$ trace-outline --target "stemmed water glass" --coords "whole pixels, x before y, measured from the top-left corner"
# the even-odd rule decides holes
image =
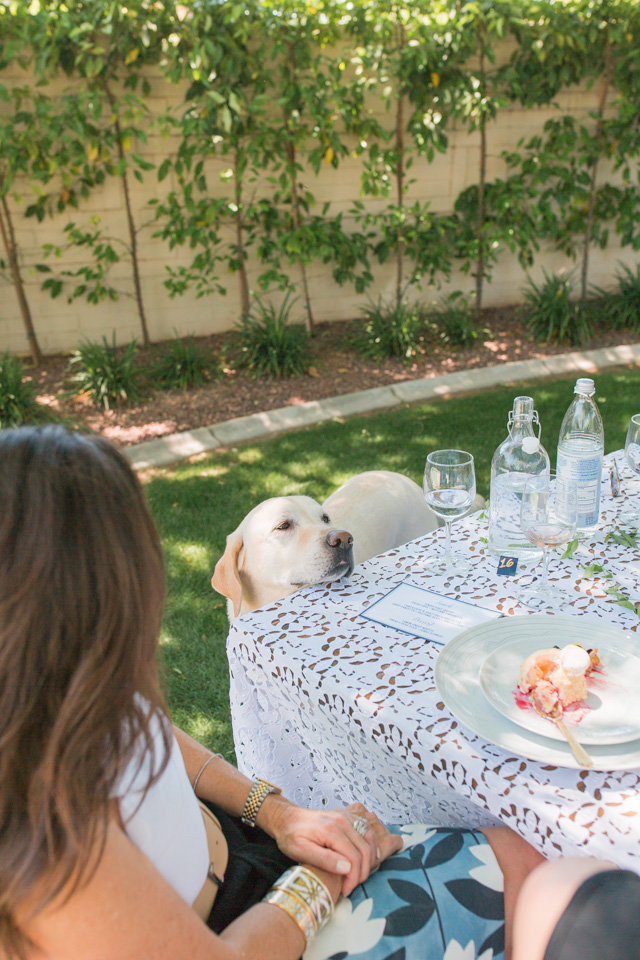
[[[631,417],[626,437],[624,452],[625,458],[628,465],[634,474],[640,476],[640,414],[636,414]],[[640,521],[640,506],[633,505],[630,509],[624,509],[619,519],[631,522],[636,522]]]
[[[424,474],[423,489],[427,504],[436,515],[444,521],[446,530],[445,549],[443,555],[436,555],[425,560],[423,566],[435,573],[454,574],[466,574],[472,565],[466,559],[452,552],[450,525],[453,519],[464,515],[472,505],[476,492],[476,482],[473,456],[467,452],[454,449],[433,451],[427,456]]]
[[[575,480],[559,476],[552,471],[549,475],[543,474],[527,479],[523,491],[521,505],[521,529],[529,541],[543,550],[543,574],[529,586],[518,588],[518,600],[534,610],[556,612],[568,598],[562,589],[548,580],[549,550],[568,543],[575,536],[577,521],[577,486]]]
[[[640,475],[640,414],[636,414],[631,417],[627,433],[625,444],[625,457],[629,466],[634,473]]]

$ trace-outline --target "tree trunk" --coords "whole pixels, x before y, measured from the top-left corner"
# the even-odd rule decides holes
[[[289,166],[292,218],[295,229],[299,229],[302,224],[298,200],[296,155],[294,139],[289,129],[289,119],[285,113],[284,124],[287,137],[286,154]],[[312,310],[305,264],[301,258],[299,262],[305,309],[305,329],[311,337],[314,333],[314,320]],[[291,43],[287,45],[293,76],[297,69],[295,46]]]
[[[396,102],[395,143],[397,156],[396,175],[396,203],[398,210],[404,216],[405,174],[405,100],[400,86]],[[404,233],[404,223],[402,222],[398,231],[396,257],[396,306],[400,307],[404,294],[404,256],[405,252]],[[406,45],[406,33],[402,23],[396,24],[398,51],[402,52]],[[396,82],[401,83],[399,76]]]
[[[137,231],[133,214],[128,181],[125,165],[126,159],[120,122],[117,113],[115,98],[105,81],[103,86],[113,113],[116,117],[114,124],[116,135],[118,157],[121,162],[123,169],[121,176],[124,194],[125,207],[129,236],[129,241],[134,290],[142,334],[142,341],[145,348],[149,348],[150,342],[142,293],[142,288],[139,268],[137,238]]]
[[[286,147],[287,158],[290,170],[290,182],[292,217],[295,229],[299,230],[301,223],[298,200],[296,160],[295,146],[292,139],[288,139]],[[305,309],[305,327],[310,336],[314,334],[314,321],[311,304],[306,271],[304,262],[300,258],[299,263]]]
[[[401,93],[397,100],[396,109],[396,148],[398,157],[396,171],[396,197],[397,207],[402,210],[404,205],[404,99]],[[403,238],[405,227],[401,226],[398,233],[396,260],[396,302],[398,307],[402,304],[403,292],[404,244]]]
[[[235,219],[236,245],[238,251],[239,271],[239,277],[242,317],[244,318],[248,315],[250,308],[250,296],[246,265],[246,255],[244,247],[243,229],[244,225],[242,210],[242,189],[238,151],[237,147],[234,151],[235,197],[236,210]]]
[[[19,263],[17,245],[10,211],[4,194],[1,199],[0,218],[0,231],[7,256],[7,260],[20,310],[25,329],[30,352],[34,364],[40,365],[43,358],[33,324],[30,308],[27,300]]]
[[[596,145],[596,155],[592,165],[589,192],[588,210],[581,269],[581,302],[587,299],[589,258],[595,211],[596,188],[600,148],[603,130],[604,114],[611,77],[612,66],[611,43],[608,38],[605,46],[604,55],[604,70],[601,82],[595,135]]]
[[[487,153],[486,126],[484,115],[481,111],[479,122],[480,140],[480,151],[477,218],[476,232],[478,248],[475,277],[475,312],[478,317],[482,308],[483,289],[485,266],[485,239],[484,235],[486,167]],[[481,87],[484,92],[486,83],[485,68],[485,57],[482,36],[480,36],[480,67]]]

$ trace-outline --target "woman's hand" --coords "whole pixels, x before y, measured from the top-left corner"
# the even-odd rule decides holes
[[[400,848],[401,844],[398,838],[390,834],[374,814],[368,812],[362,804],[357,803],[341,810],[309,810],[296,806],[278,794],[269,794],[260,805],[255,823],[276,840],[280,849],[292,859],[344,877],[342,893],[348,895],[381,861]],[[203,763],[208,760],[209,752],[181,730],[174,728],[191,782],[201,770],[197,794],[204,799],[212,800],[232,815],[239,816],[253,783],[219,757],[202,769]],[[352,825],[360,817],[366,818],[369,828],[363,838]]]
[[[402,842],[400,838],[390,833],[374,814],[369,812],[361,803],[355,803],[342,810],[308,810],[274,798],[269,814],[270,830],[281,851],[293,859],[344,876],[341,893],[347,896],[387,857],[401,848]],[[364,836],[356,831],[354,823],[359,817],[367,820],[368,828]]]

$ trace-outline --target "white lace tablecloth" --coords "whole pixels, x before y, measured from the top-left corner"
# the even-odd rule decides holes
[[[480,518],[453,523],[454,544],[474,560],[471,577],[433,577],[420,568],[421,559],[443,538],[442,530],[375,558],[357,568],[348,583],[308,588],[232,622],[228,640],[232,717],[238,765],[245,773],[278,783],[292,800],[307,806],[338,805],[361,800],[388,822],[481,826],[502,820],[548,855],[589,853],[640,871],[640,771],[598,772],[555,767],[515,756],[480,737],[456,720],[443,704],[434,685],[434,666],[440,647],[359,617],[361,610],[404,581],[513,615],[528,615],[513,598],[514,579],[496,576],[496,560],[486,552],[487,521]],[[564,582],[571,598],[564,612],[591,615],[634,632],[640,621],[633,611],[617,604],[604,592],[611,582],[582,577],[583,565],[606,555],[605,566],[621,574],[631,565],[640,570],[640,550],[603,541],[605,534],[616,526],[619,512],[634,503],[640,508],[640,483],[617,454],[624,495],[614,500],[604,483],[600,530],[569,560],[552,560],[550,576]],[[634,598],[640,598],[640,577]]]

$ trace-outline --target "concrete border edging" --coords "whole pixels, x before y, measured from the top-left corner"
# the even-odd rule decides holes
[[[539,359],[515,361],[488,367],[474,368],[453,373],[411,380],[275,409],[151,440],[126,448],[122,451],[134,469],[139,470],[168,466],[195,455],[212,451],[220,447],[262,439],[280,432],[313,425],[328,420],[370,412],[402,404],[431,400],[519,380],[524,380],[572,373],[594,373],[606,367],[640,364],[640,343],[585,351],[577,351]]]

